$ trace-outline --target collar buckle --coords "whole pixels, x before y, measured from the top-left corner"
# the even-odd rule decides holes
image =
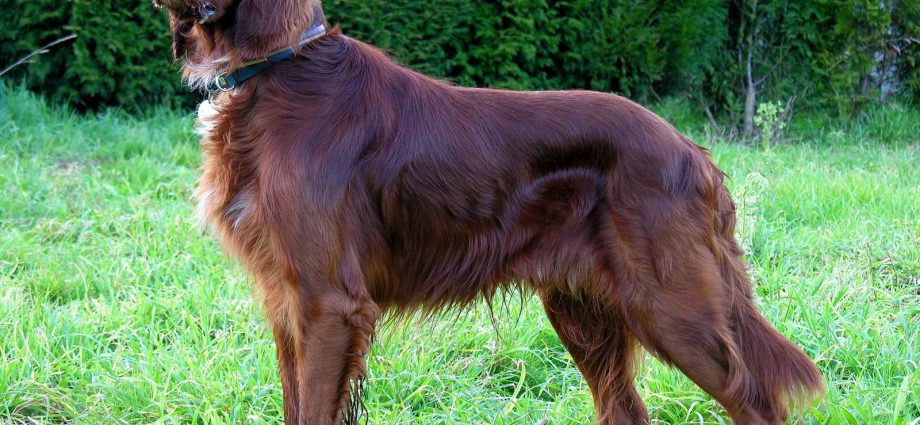
[[[222,92],[227,92],[233,90],[236,86],[236,84],[232,83],[228,77],[227,72],[223,72],[217,76],[214,80],[214,85],[216,89]]]

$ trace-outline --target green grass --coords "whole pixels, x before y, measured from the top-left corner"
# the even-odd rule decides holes
[[[276,375],[273,343],[244,273],[221,253],[213,237],[203,237],[193,223],[189,199],[199,157],[190,114],[159,110],[137,119],[115,112],[85,117],[48,105],[25,92],[0,86],[0,367],[0,424],[279,423],[282,393]],[[819,120],[799,122],[814,136],[770,148],[722,144],[697,136],[732,177],[730,183],[742,209],[740,230],[748,250],[761,307],[771,321],[819,363],[829,391],[825,399],[805,417],[805,424],[920,424],[920,135],[918,112],[888,108],[872,112],[868,121],[834,128]],[[532,424],[545,417],[553,424],[587,424],[593,420],[590,393],[535,301],[512,296],[498,306],[499,325],[493,327],[485,307],[435,322],[384,323],[371,357],[367,404],[374,424]],[[682,375],[649,358],[637,383],[656,423],[727,423],[719,407]]]

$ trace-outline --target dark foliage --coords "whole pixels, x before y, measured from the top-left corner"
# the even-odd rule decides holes
[[[920,2],[903,0],[788,0],[780,1],[728,0],[647,0],[627,2],[619,0],[399,0],[375,1],[325,0],[326,14],[348,34],[384,48],[401,62],[423,72],[461,84],[522,89],[582,88],[617,92],[643,101],[666,95],[683,95],[730,116],[743,110],[745,65],[742,61],[747,33],[754,31],[753,73],[758,81],[758,101],[784,101],[794,95],[804,104],[854,113],[867,105],[897,97],[920,99]],[[0,0],[0,64],[8,64],[49,41],[74,32],[80,37],[5,76],[25,79],[32,89],[83,108],[118,105],[136,108],[157,104],[183,105],[192,98],[178,81],[177,66],[170,57],[166,16],[153,8],[147,0]]]
[[[656,92],[671,93],[693,81],[694,77],[712,66],[724,38],[721,29],[727,11],[723,1],[714,0],[621,2],[608,0],[502,0],[496,1],[444,0],[395,0],[383,2],[360,2],[348,0],[326,0],[324,4],[330,19],[341,24],[345,32],[369,41],[392,52],[400,62],[427,73],[446,78],[460,84],[525,89],[580,88],[620,92],[633,97],[644,98]]]
[[[55,99],[65,101],[81,109],[93,109],[106,105],[118,105],[133,109],[162,104],[176,105],[188,102],[189,94],[177,79],[178,66],[169,55],[170,39],[166,16],[153,8],[150,2],[141,0],[72,0],[68,1],[44,0],[0,0],[4,5],[0,16],[0,63],[5,65],[55,39],[68,34],[77,34],[78,38],[39,57],[32,63],[15,69],[4,77],[24,78],[30,87]]]

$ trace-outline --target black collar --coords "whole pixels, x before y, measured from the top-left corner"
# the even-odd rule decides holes
[[[318,24],[305,32],[300,42],[293,46],[275,51],[264,57],[247,62],[243,64],[232,73],[224,72],[217,76],[213,84],[216,89],[220,91],[230,91],[237,87],[245,81],[252,78],[264,70],[270,67],[274,64],[288,59],[294,56],[300,48],[316,40],[326,34],[326,29],[324,24]]]

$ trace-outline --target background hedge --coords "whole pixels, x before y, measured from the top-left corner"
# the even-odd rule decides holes
[[[50,41],[68,34],[78,34],[77,39],[40,56],[27,66],[19,67],[6,76],[23,77],[30,88],[81,108],[96,108],[107,105],[115,105],[137,108],[162,104],[177,104],[188,98],[187,91],[178,80],[178,67],[170,56],[170,38],[166,16],[153,8],[151,2],[138,0],[0,0],[0,54],[0,64],[5,66]]]
[[[753,72],[759,81],[758,100],[785,99],[795,94],[810,104],[857,112],[862,105],[896,98],[920,100],[920,2],[913,0],[797,0],[775,1],[739,0],[557,0],[326,0],[326,14],[348,34],[386,49],[399,61],[418,70],[462,84],[523,89],[585,88],[618,92],[640,100],[669,95],[685,95],[726,116],[743,108],[746,48],[753,49]],[[148,0],[0,0],[0,64],[6,65],[54,38],[75,32],[80,38],[7,75],[25,80],[30,88],[85,109],[116,105],[138,108],[160,104],[182,104],[190,98],[177,79],[178,66],[169,57],[170,42],[165,13],[155,10]]]

